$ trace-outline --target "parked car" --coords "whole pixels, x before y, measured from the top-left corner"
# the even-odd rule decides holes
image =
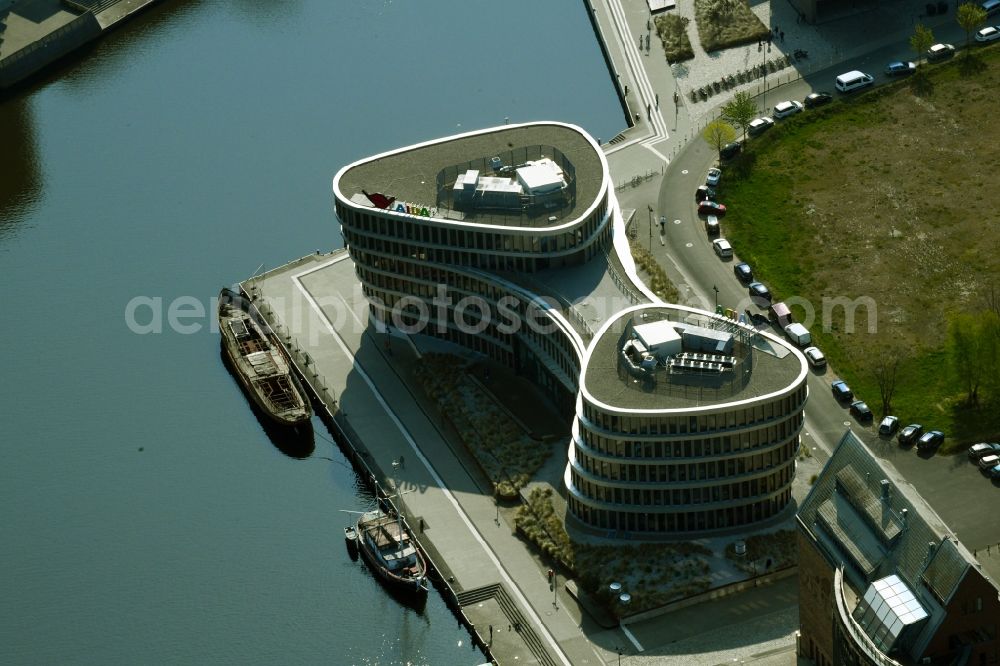
[[[783,330],[794,321],[790,308],[784,302],[776,302],[767,307],[769,319],[775,327]]]
[[[774,118],[779,119],[785,118],[803,111],[804,107],[802,103],[794,100],[780,102],[775,106],[773,112]]]
[[[928,61],[938,61],[946,59],[955,54],[955,48],[952,44],[942,43],[938,43],[933,45],[927,50],[926,55]]]
[[[940,431],[933,430],[926,432],[919,437],[916,444],[919,450],[929,450],[938,448],[944,442],[944,434]]]
[[[729,143],[723,146],[720,151],[720,158],[724,160],[730,160],[737,156],[742,151],[742,143],[738,141]]]
[[[968,450],[968,456],[970,460],[976,461],[987,455],[1000,455],[1000,443],[978,443],[971,446]]]
[[[814,92],[806,96],[804,100],[804,106],[807,108],[813,108],[828,103],[833,99],[832,95],[826,92]]]
[[[719,238],[712,241],[713,249],[720,258],[731,258],[733,254],[732,246],[725,238]]]
[[[719,236],[721,227],[717,215],[708,215],[705,220],[705,227],[706,231],[709,236]]]
[[[745,315],[748,320],[753,326],[758,327],[765,325],[768,323],[767,317],[761,314],[757,313],[753,313],[749,310],[745,310]]]
[[[811,335],[807,328],[801,323],[794,322],[789,324],[784,328],[784,332],[787,338],[800,347],[810,346],[812,343]]]
[[[753,280],[748,286],[748,293],[752,302],[759,307],[764,308],[772,301],[772,295],[767,286],[762,283]]]
[[[1000,464],[999,464],[987,470],[986,469],[986,473],[991,479],[995,480],[1000,479]]]
[[[891,415],[887,415],[881,421],[878,428],[878,435],[886,437],[890,437],[897,431],[899,424],[899,419],[895,416]]]
[[[902,429],[897,436],[898,443],[903,446],[908,446],[914,444],[923,433],[923,426],[919,424],[909,424]]]
[[[722,173],[721,169],[717,168],[709,168],[706,178],[706,184],[712,187],[714,187],[718,185],[721,179]]]
[[[886,67],[884,71],[887,76],[898,76],[912,73],[916,71],[916,63],[909,61],[895,61],[889,63]]]
[[[753,274],[751,266],[744,262],[734,265],[733,270],[735,275],[739,281],[745,284],[748,284],[753,281]]]
[[[844,380],[838,380],[832,383],[831,388],[833,396],[839,401],[844,402],[851,401],[853,398],[853,392]]]
[[[981,29],[975,35],[976,42],[985,43],[1000,39],[1000,26],[988,26]]]
[[[773,127],[774,121],[771,117],[765,116],[752,120],[747,127],[747,131],[750,136],[756,136]]]
[[[810,366],[814,368],[822,368],[826,366],[827,362],[825,356],[819,348],[814,346],[810,346],[803,350],[803,352]]]
[[[695,192],[695,202],[700,202],[708,200],[714,200],[716,195],[716,191],[707,185],[700,185]]]
[[[698,213],[705,215],[712,214],[722,217],[726,212],[726,205],[710,200],[706,200],[699,203],[698,209]]]
[[[871,421],[873,417],[871,410],[865,402],[861,400],[851,402],[849,410],[850,412],[859,422],[866,423]]]
[[[983,457],[978,462],[979,468],[984,472],[995,466],[1000,465],[1000,455],[991,454]]]

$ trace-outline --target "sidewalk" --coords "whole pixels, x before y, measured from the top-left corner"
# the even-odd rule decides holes
[[[484,645],[489,642],[488,626],[493,625],[494,652],[503,663],[584,663],[595,655],[581,628],[582,610],[561,589],[556,604],[545,577],[545,565],[537,561],[514,534],[503,514],[497,522],[497,508],[488,485],[463,451],[449,444],[446,427],[437,421],[437,409],[428,409],[400,377],[415,359],[415,349],[402,338],[393,338],[389,350],[374,340],[366,321],[357,316],[364,311],[351,260],[343,252],[332,255],[314,255],[276,270],[254,282],[259,288],[258,303],[281,337],[291,334],[288,344],[297,363],[320,395],[329,395],[328,406],[347,422],[363,443],[368,464],[380,474],[382,487],[391,488],[394,474],[401,490],[410,491],[401,498],[409,524],[425,526],[417,535],[440,568],[441,577]],[[506,632],[509,625],[513,631],[516,618],[523,618],[517,637]],[[403,456],[406,463],[394,469],[392,463]]]

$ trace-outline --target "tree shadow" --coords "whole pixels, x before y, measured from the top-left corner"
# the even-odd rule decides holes
[[[911,90],[915,96],[928,97],[933,94],[935,88],[934,84],[926,74],[918,71],[915,75],[910,78],[909,83]]]
[[[757,158],[756,152],[748,148],[745,142],[743,153],[738,157],[730,162],[727,169],[731,175],[740,180],[747,178],[750,174],[756,164]]]
[[[966,77],[980,74],[987,68],[986,64],[978,54],[974,54],[967,50],[966,53],[959,61],[958,67],[961,75]]]

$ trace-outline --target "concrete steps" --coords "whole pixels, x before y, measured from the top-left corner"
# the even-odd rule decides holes
[[[510,624],[514,627],[529,650],[542,666],[558,666],[549,654],[542,641],[534,630],[531,624],[526,621],[517,606],[507,593],[503,584],[498,583],[465,591],[456,595],[457,602],[462,607],[480,603],[492,599],[497,603]]]

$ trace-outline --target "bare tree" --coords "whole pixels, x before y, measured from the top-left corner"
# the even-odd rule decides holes
[[[722,107],[721,112],[721,117],[736,127],[742,130],[744,141],[746,138],[746,134],[748,126],[757,115],[758,111],[757,103],[751,95],[745,91],[740,91],[735,94],[733,98]]]
[[[971,33],[980,25],[985,22],[987,17],[986,13],[979,4],[971,3],[966,2],[958,6],[956,12],[956,19],[958,23],[966,32],[967,37],[966,46],[966,56],[970,57],[972,52],[969,49],[971,42]]]
[[[883,346],[877,351],[872,372],[879,388],[881,403],[881,416],[891,414],[891,402],[896,389],[898,372],[903,356],[902,348],[898,346]]]
[[[708,124],[702,132],[702,138],[714,149],[718,152],[721,161],[721,151],[724,146],[734,140],[735,136],[735,130],[731,125],[720,119],[716,119]]]

